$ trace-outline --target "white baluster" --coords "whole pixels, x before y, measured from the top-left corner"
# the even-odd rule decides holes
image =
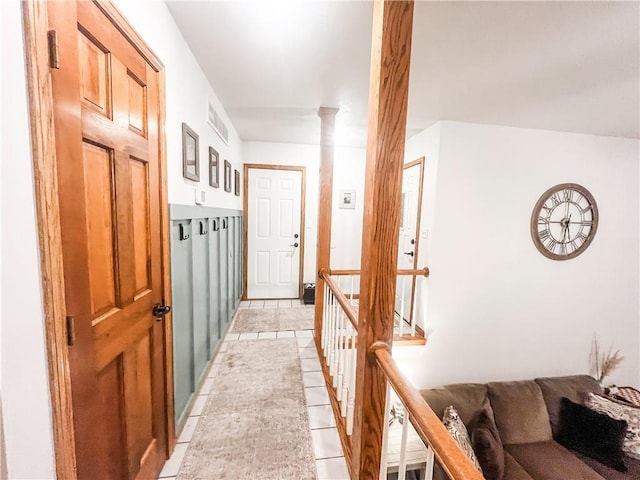
[[[355,390],[357,362],[357,332],[354,328],[355,334],[352,338],[352,342],[353,347],[351,350],[351,365],[350,380],[347,411],[347,434],[351,435],[353,431],[355,398]]]
[[[383,439],[381,455],[380,480],[387,480],[387,451],[388,447],[389,427],[389,420],[390,404],[389,406],[390,398],[390,387],[387,381],[387,385],[385,401],[384,417],[383,432]]]
[[[331,364],[330,363],[331,352],[332,332],[332,315],[333,293],[329,287],[328,292],[327,315],[327,332],[326,353],[326,357],[327,365]]]
[[[354,293],[354,283],[355,275],[353,275],[351,276],[350,289],[350,304],[353,305],[354,305],[353,299]]]
[[[404,320],[405,302],[406,276],[402,276],[402,286],[401,293],[402,291],[401,304],[400,318],[399,324],[400,322],[399,329],[399,336],[403,335]]]
[[[328,332],[328,326],[329,304],[329,289],[325,282],[324,286],[323,303],[323,313],[322,334],[321,343],[323,354],[326,360],[327,354]]]
[[[351,339],[353,328],[349,320],[347,324],[345,339],[345,358],[344,375],[342,385],[341,417],[346,417],[348,400],[349,389],[351,369],[351,349],[354,347]]]
[[[416,328],[416,322],[417,314],[416,316],[417,309],[417,305],[419,296],[417,295],[418,287],[418,282],[416,278],[415,292],[413,295],[413,305],[412,314],[410,319],[411,335],[412,337],[415,336]],[[413,284],[413,278],[412,280],[412,286]]]
[[[337,375],[334,381],[334,386],[336,390],[338,400],[341,400],[342,394],[342,384],[344,372],[344,324],[345,316],[344,312],[341,307],[339,311],[339,325],[337,341],[338,341],[337,360]]]
[[[401,442],[400,449],[400,456],[399,465],[398,480],[406,480],[406,459],[407,439],[410,422],[408,413],[404,407],[403,412],[403,425]]]
[[[329,357],[328,362],[331,377],[335,375],[335,356],[336,318],[336,305],[335,296],[332,292],[331,297],[331,305],[330,312],[331,310],[330,319],[330,334]]]
[[[433,480],[433,473],[435,461],[434,454],[433,450],[430,447],[426,446],[427,450],[427,455],[425,465],[425,476],[424,480]]]

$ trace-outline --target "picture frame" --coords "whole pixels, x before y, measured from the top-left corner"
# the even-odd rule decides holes
[[[209,185],[214,188],[219,188],[219,154],[213,147],[209,146]]]
[[[232,178],[232,171],[230,162],[226,159],[224,162],[224,189],[227,193],[232,191],[231,183],[232,181],[231,176]]]
[[[238,169],[234,170],[234,192],[235,196],[240,196],[240,173]]]
[[[338,207],[341,209],[355,209],[356,201],[356,190],[340,190],[339,194],[339,198]]]
[[[184,122],[182,124],[182,145],[183,177],[190,180],[197,182],[200,180],[199,160],[199,135]]]

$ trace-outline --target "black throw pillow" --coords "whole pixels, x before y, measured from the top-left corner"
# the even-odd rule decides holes
[[[482,472],[486,480],[502,480],[504,476],[505,465],[503,447],[497,433],[495,425],[488,415],[483,409],[470,426],[472,446],[482,470]]]
[[[622,450],[622,444],[627,427],[627,421],[613,419],[607,415],[596,412],[587,407],[573,402],[564,396],[560,405],[558,433],[555,438],[560,444],[594,459],[621,472],[626,472],[627,468],[624,462],[624,454]]]

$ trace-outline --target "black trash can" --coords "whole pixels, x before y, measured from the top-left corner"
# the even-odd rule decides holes
[[[315,284],[305,284],[304,286],[303,299],[303,303],[306,305],[313,305],[315,302]]]

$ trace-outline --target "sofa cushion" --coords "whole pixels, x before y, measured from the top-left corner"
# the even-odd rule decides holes
[[[602,476],[581,461],[571,452],[553,440],[526,444],[514,444],[504,447],[507,451],[528,474],[536,480],[603,480]],[[510,478],[505,476],[505,480],[511,480]]]
[[[504,454],[505,469],[503,479],[506,480],[535,480],[527,472],[509,453],[505,451]]]
[[[448,386],[424,390],[420,392],[423,397],[432,409],[438,418],[442,418],[444,411],[448,406],[453,405],[458,413],[464,424],[468,425],[484,407],[488,405],[487,393],[487,389],[485,385],[479,384],[466,383],[464,384],[453,384]]]
[[[483,410],[470,426],[470,433],[472,446],[482,470],[482,472],[486,480],[502,480],[504,475],[504,450],[499,437],[495,428],[494,422],[488,418],[487,411]]]
[[[625,421],[627,426],[622,446],[622,450],[629,456],[640,459],[640,408],[627,405],[593,393],[588,393],[584,404],[596,411],[615,419]]]
[[[504,445],[538,442],[543,442],[553,439],[547,409],[539,385],[532,380],[528,381],[496,382],[487,384],[489,397],[500,436]]]
[[[560,401],[563,396],[576,403],[581,403],[582,395],[587,392],[602,393],[603,389],[595,379],[587,375],[573,375],[575,376],[535,378],[535,382],[540,386],[548,412],[552,429],[554,435],[557,434],[558,421],[560,408]]]
[[[620,472],[599,462],[596,460],[578,452],[572,452],[582,461],[607,480],[636,480],[640,479],[640,460],[627,456],[625,457],[624,461],[627,468],[627,473]]]
[[[612,418],[605,414],[597,412],[583,405],[573,402],[564,396],[561,401],[558,432],[556,437],[558,442],[569,449],[582,453],[599,461],[623,473],[627,470],[624,461],[624,455],[622,449],[622,443],[627,427],[627,422]]]

